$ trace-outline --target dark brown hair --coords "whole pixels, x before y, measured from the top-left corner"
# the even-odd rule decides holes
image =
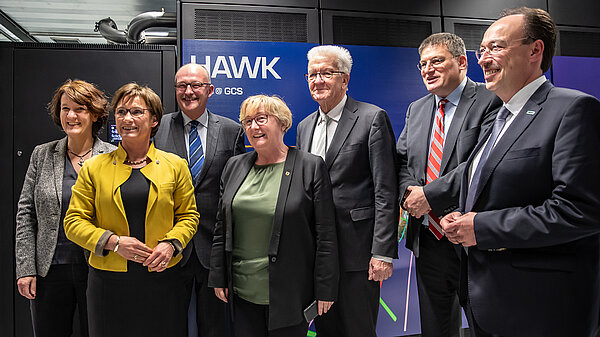
[[[92,125],[92,136],[95,137],[105,124],[108,117],[108,100],[105,94],[93,84],[80,80],[75,80],[67,79],[55,92],[47,107],[54,122],[62,129],[60,117],[61,107],[61,99],[63,94],[70,98],[75,103],[85,106],[88,111],[96,120]]]
[[[127,101],[136,97],[140,97],[145,103],[151,114],[155,116],[157,120],[157,124],[152,128],[150,137],[153,137],[158,130],[163,114],[163,109],[160,97],[150,88],[147,86],[142,86],[133,82],[124,85],[116,91],[111,103],[111,110],[115,110],[116,106],[122,101]]]
[[[500,18],[512,15],[523,15],[525,19],[524,28],[524,38],[528,38],[533,41],[540,40],[544,43],[543,60],[542,58],[541,68],[543,73],[547,72],[551,65],[554,54],[557,34],[557,28],[551,16],[545,11],[541,9],[524,7],[518,7],[520,8],[506,9],[502,11]]]

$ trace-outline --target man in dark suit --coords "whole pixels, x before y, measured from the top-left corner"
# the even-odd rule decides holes
[[[462,38],[450,33],[437,33],[426,38],[419,47],[420,60],[418,64],[424,84],[430,93],[411,104],[408,109],[404,128],[397,142],[397,149],[400,166],[399,171],[399,193],[403,207],[411,214],[406,232],[406,246],[413,251],[416,258],[416,271],[419,296],[421,331],[423,337],[441,337],[458,336],[462,320],[458,296],[460,261],[460,250],[443,236],[438,219],[457,208],[461,178],[465,162],[476,144],[481,130],[492,122],[501,101],[482,84],[477,84],[466,77],[467,69],[466,49]]]
[[[210,82],[209,72],[202,66],[197,64],[188,64],[181,67],[176,74],[175,79],[176,98],[181,111],[167,114],[162,118],[160,128],[154,138],[155,147],[176,154],[188,160],[191,167],[197,205],[201,218],[197,232],[183,254],[182,265],[188,268],[193,275],[196,295],[196,312],[199,336],[222,337],[224,332],[224,304],[215,295],[213,289],[207,286],[211,250],[219,196],[220,177],[225,164],[230,157],[245,151],[243,130],[239,124],[229,119],[209,112],[206,108],[207,100],[213,93],[214,87]]]
[[[312,98],[319,103],[319,109],[299,123],[297,131],[297,148],[323,156],[330,175],[336,212],[338,243],[340,254],[340,281],[338,299],[327,314],[315,320],[318,337],[336,336],[376,336],[376,325],[379,305],[380,281],[387,279],[393,272],[392,258],[397,258],[397,227],[398,223],[397,180],[393,130],[386,112],[377,106],[357,101],[346,95],[352,62],[350,54],[346,49],[336,46],[318,46],[308,51],[308,85]]]
[[[496,93],[504,103],[490,129],[475,148],[466,165],[461,187],[460,212],[449,213],[441,222],[449,240],[464,247],[462,270],[467,277],[461,284],[461,299],[467,302],[467,313],[472,336],[592,336],[597,326],[600,313],[600,182],[597,176],[600,171],[598,151],[600,147],[600,102],[595,98],[578,91],[554,87],[543,75],[551,65],[557,29],[548,13],[540,9],[521,8],[506,11],[486,32],[477,55],[485,76],[487,88]]]

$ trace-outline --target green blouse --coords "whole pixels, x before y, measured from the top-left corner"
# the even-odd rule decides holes
[[[259,165],[254,165],[234,197],[232,205],[233,219],[233,289],[236,294],[243,299],[256,304],[269,305],[269,271],[268,250],[272,232],[274,215],[285,161],[277,164]]]

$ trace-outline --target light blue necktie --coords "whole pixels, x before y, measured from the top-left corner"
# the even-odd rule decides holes
[[[509,116],[510,112],[506,107],[502,107],[496,117],[491,134],[485,147],[472,177],[468,191],[465,206],[465,213],[470,212],[474,206],[476,194],[481,187],[479,185],[482,169],[486,162],[492,149],[494,148],[496,141],[506,122],[507,117]]]
[[[201,171],[204,160],[204,155],[202,143],[197,129],[199,122],[193,119],[190,123],[189,144],[189,166],[193,180],[195,183]]]

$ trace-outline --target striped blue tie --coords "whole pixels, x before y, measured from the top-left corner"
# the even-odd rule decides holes
[[[202,143],[199,135],[197,129],[199,122],[193,119],[190,123],[189,144],[189,165],[193,181],[196,182],[201,170],[204,160],[204,155]]]

